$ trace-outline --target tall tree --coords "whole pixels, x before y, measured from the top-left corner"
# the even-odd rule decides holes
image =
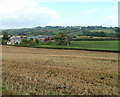
[[[3,33],[2,44],[7,44],[7,40],[8,42],[10,38],[7,32],[5,32]]]
[[[3,34],[3,38],[1,39],[5,40],[9,40],[9,36],[7,32],[4,32]]]
[[[68,35],[67,34],[66,30],[65,32],[61,32],[57,34],[54,38],[56,41],[57,45],[69,45],[70,43],[71,37]]]

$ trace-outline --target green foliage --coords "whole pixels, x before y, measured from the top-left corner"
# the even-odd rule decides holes
[[[3,34],[3,38],[1,39],[5,40],[9,40],[10,37],[9,37],[7,32],[4,32]]]
[[[91,36],[91,31],[87,30],[82,30],[82,35],[87,36]]]
[[[69,35],[68,36],[66,32],[61,32],[57,34],[54,38],[56,40],[56,44],[59,45],[69,45],[70,43],[71,37]]]
[[[35,35],[33,36],[40,35],[55,35],[57,34],[61,31],[66,31],[67,29],[67,34],[69,34],[71,36],[79,36],[77,35],[84,36],[96,36],[103,37],[101,36],[106,37],[116,37],[120,36],[119,33],[116,33],[120,30],[119,29],[118,27],[114,28],[112,28],[108,27],[110,28],[102,27],[98,28],[100,29],[95,29],[95,27],[89,26],[87,27],[83,27],[80,29],[81,28],[71,27],[50,27],[52,28],[46,27],[42,27],[30,28],[16,29],[12,29],[2,30],[3,34],[5,32],[9,32],[10,35]]]
[[[107,37],[108,36],[107,33],[106,33],[103,31],[98,31],[100,32],[96,31],[92,31],[86,30],[82,30],[81,34],[78,35],[83,36],[90,36],[103,37]]]
[[[112,29],[107,29],[95,30],[89,30],[94,33],[95,32],[96,34],[96,32],[100,35],[97,36],[101,37],[118,37],[116,30],[115,31],[116,28]],[[103,35],[98,33],[100,32],[101,33],[102,31]],[[103,34],[103,32],[104,32],[104,33]],[[101,36],[101,35],[102,35],[103,36]]]
[[[7,32],[5,32],[3,33],[2,44],[6,45],[4,44],[7,44],[7,42],[10,38]]]
[[[39,44],[39,40],[37,39],[35,39],[35,41],[38,45]]]
[[[120,28],[118,27],[114,29],[116,32],[116,36],[119,37],[120,37]]]
[[[23,39],[21,43],[18,45],[22,46],[26,46],[33,47],[37,45],[37,43],[35,39],[34,41],[31,37],[31,39],[27,40],[29,39]]]
[[[114,31],[119,32],[120,32],[120,28],[118,27],[117,26],[114,30]]]
[[[52,42],[42,42],[41,45],[51,45],[55,43]]]
[[[27,39],[23,39],[21,43],[25,43],[24,44],[28,43],[28,40]]]
[[[1,44],[6,45],[7,44],[7,40],[2,40]]]

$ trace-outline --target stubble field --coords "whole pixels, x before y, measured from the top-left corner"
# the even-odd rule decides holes
[[[2,49],[2,54],[3,54],[2,58],[2,62],[3,74],[2,72],[3,80],[3,88],[4,86],[3,94],[10,93],[8,94],[21,95],[117,95],[118,93],[117,83],[118,81],[118,53],[102,52],[91,51],[71,50],[50,49],[38,48],[29,48],[21,47],[7,46],[3,46]]]

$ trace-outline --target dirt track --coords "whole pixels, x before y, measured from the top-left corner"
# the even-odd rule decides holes
[[[90,51],[70,50],[51,49],[35,48],[16,47],[8,46],[3,46],[3,60],[2,58],[3,66],[3,80],[4,86],[8,88],[9,90],[14,91],[18,94],[23,94],[30,95],[28,94],[45,95],[57,95],[57,94],[61,95],[68,94],[73,95],[71,94],[78,95],[89,95],[93,94],[98,95],[117,95],[118,93],[118,89],[116,86],[117,82],[118,70],[118,54],[116,53]]]

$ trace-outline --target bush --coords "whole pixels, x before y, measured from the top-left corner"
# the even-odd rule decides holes
[[[36,41],[31,38],[30,40],[24,39],[22,41],[19,45],[22,46],[33,47],[37,45]]]
[[[66,32],[61,32],[57,34],[54,38],[56,40],[56,44],[59,45],[69,45],[70,43],[71,37],[69,35],[68,36]]]
[[[7,43],[7,41],[6,40],[2,40],[1,44],[2,43],[4,45],[8,44]]]
[[[45,42],[41,43],[41,45],[50,45],[54,43],[52,42]]]

